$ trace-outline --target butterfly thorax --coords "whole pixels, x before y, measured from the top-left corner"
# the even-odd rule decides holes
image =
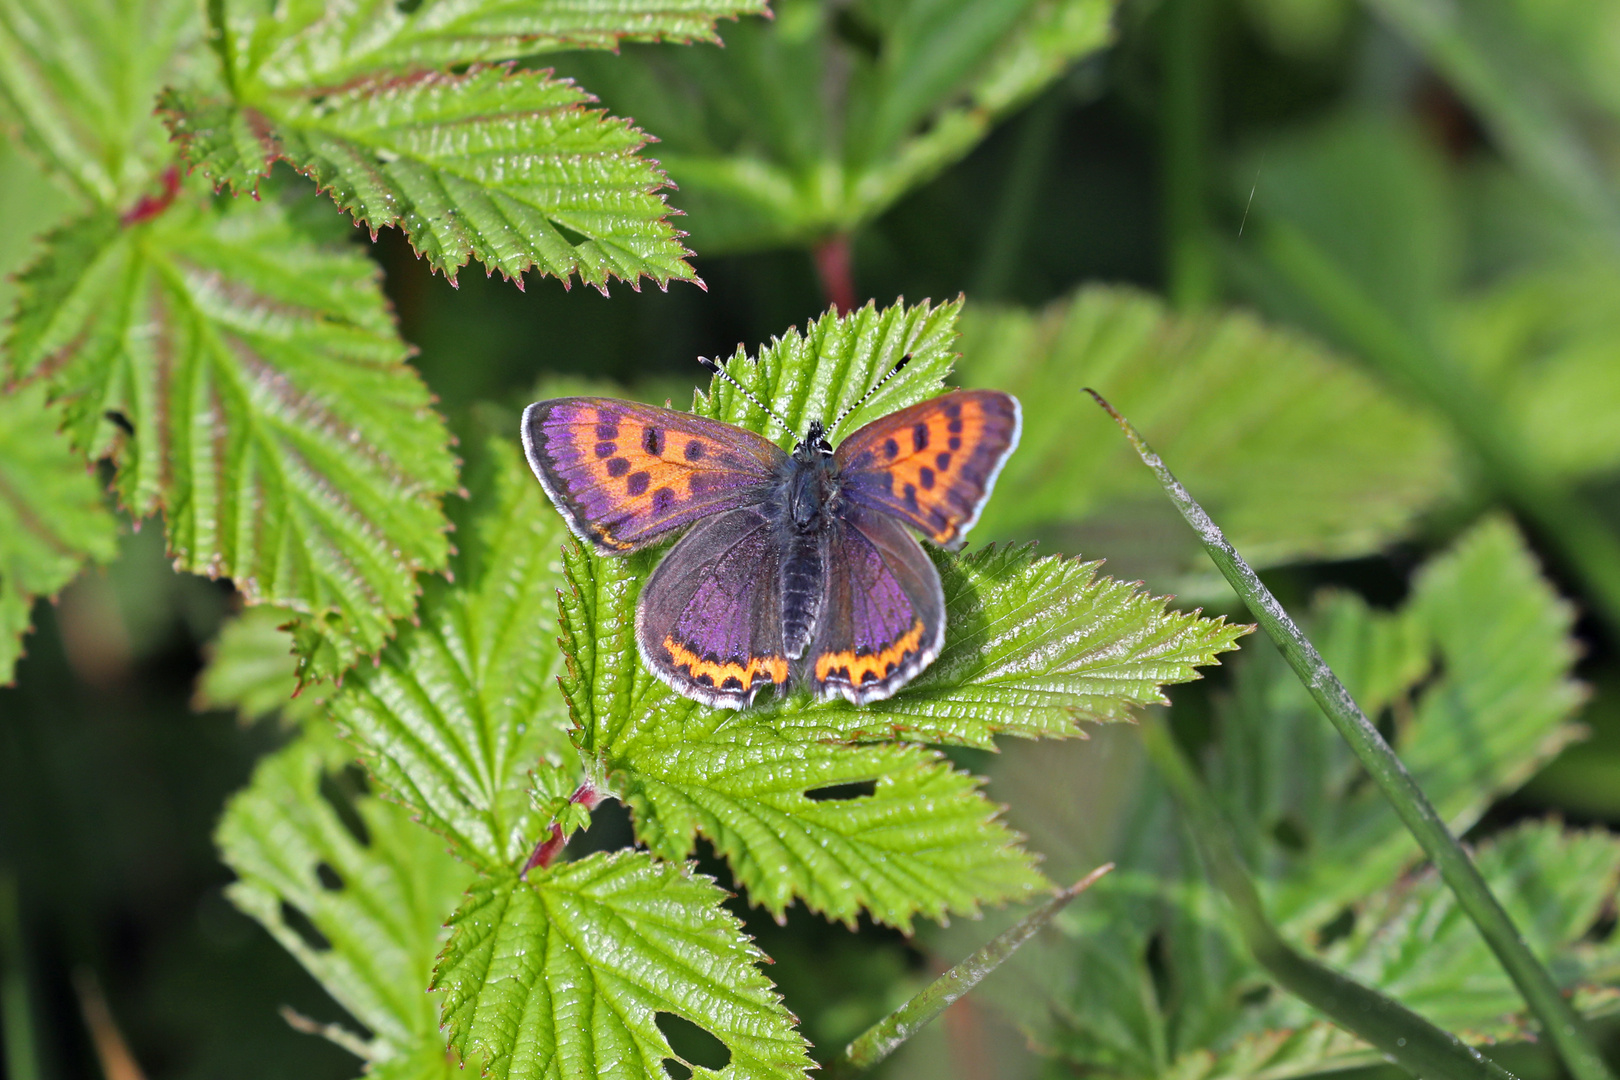
[[[798,659],[808,646],[820,616],[827,578],[827,557],[832,523],[840,500],[838,476],[829,443],[820,424],[816,422],[782,467],[773,516],[782,539],[781,577],[785,651],[790,658]]]

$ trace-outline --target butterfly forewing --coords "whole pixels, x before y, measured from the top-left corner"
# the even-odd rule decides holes
[[[856,704],[887,698],[932,662],[942,647],[945,624],[945,602],[938,572],[922,547],[894,517],[851,506],[834,527],[826,602],[817,635],[805,661],[805,678],[819,698],[843,697]]]
[[[841,492],[850,502],[900,518],[939,546],[958,547],[979,515],[1004,461],[1017,444],[1021,423],[1019,404],[1012,396],[997,391],[971,390],[950,392],[865,424],[837,447],[835,458],[841,472]]]
[[[621,554],[634,551],[713,514],[763,501],[768,484],[787,457],[781,449],[759,435],[721,422],[648,405],[608,398],[560,398],[530,404],[522,420],[523,446],[532,469],[575,533],[603,553]]]
[[[714,516],[695,526],[661,561],[643,588],[637,614],[637,641],[643,659],[660,678],[678,692],[714,707],[745,708],[760,690],[788,682],[792,663],[784,656],[780,550],[770,521],[753,509],[738,509]]]

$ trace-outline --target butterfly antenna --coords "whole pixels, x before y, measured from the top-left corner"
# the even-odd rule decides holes
[[[779,414],[756,395],[731,376],[720,362],[699,356],[698,361],[700,365],[731,384],[744,396],[768,415],[788,434],[797,438],[797,434]]]
[[[899,359],[891,369],[874,384],[856,401],[844,408],[829,427],[829,431],[836,430],[841,422],[849,415],[863,405],[908,364],[912,357],[909,352]]]

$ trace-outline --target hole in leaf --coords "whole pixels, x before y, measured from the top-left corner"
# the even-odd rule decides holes
[[[812,801],[826,801],[849,800],[875,795],[877,780],[872,780],[861,781],[831,785],[808,790],[803,794]]]
[[[1332,919],[1322,926],[1317,935],[1319,947],[1324,948],[1350,935],[1354,929],[1356,921],[1354,910],[1347,907]]]
[[[1278,819],[1272,830],[1274,839],[1286,850],[1297,853],[1302,852],[1308,847],[1308,838],[1303,828],[1292,818],[1286,816]]]
[[[670,1044],[671,1048],[680,1058],[694,1066],[717,1071],[724,1069],[732,1058],[728,1047],[711,1033],[700,1026],[674,1014],[660,1011],[656,1015],[656,1024]]]
[[[581,246],[589,242],[590,238],[579,232],[559,222],[554,221],[551,223],[569,244],[576,247]]]
[[[358,766],[350,765],[337,774],[323,773],[318,790],[345,828],[360,845],[370,846],[369,831],[355,805],[356,798],[366,794],[368,787],[364,773]]]
[[[673,1059],[665,1058],[662,1063],[665,1073],[673,1080],[689,1080],[692,1076],[692,1070],[680,1062]]]
[[[628,808],[616,799],[609,798],[603,800],[592,814],[588,828],[573,837],[567,849],[567,858],[574,860],[595,852],[614,851],[633,846],[635,841],[632,821]]]
[[[329,951],[332,947],[330,942],[321,932],[304,912],[284,899],[280,906],[280,913],[283,923],[301,938],[307,947],[314,951],[321,952]]]
[[[322,886],[329,891],[341,891],[344,887],[344,881],[340,874],[327,862],[323,861],[316,866],[316,875]]]

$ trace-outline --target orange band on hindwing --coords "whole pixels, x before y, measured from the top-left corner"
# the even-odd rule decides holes
[[[722,689],[748,690],[753,688],[757,676],[764,675],[766,681],[778,685],[786,682],[789,676],[789,663],[785,657],[750,657],[746,663],[709,660],[685,648],[667,635],[662,643],[673,666],[685,668],[688,676],[695,682],[702,683],[706,678],[711,686]],[[727,686],[729,680],[735,680],[736,686]]]
[[[815,659],[814,672],[817,680],[827,682],[830,676],[837,675],[847,679],[850,685],[857,688],[868,682],[886,678],[909,656],[918,652],[925,625],[918,619],[907,633],[890,645],[874,653],[857,650],[823,653]]]

